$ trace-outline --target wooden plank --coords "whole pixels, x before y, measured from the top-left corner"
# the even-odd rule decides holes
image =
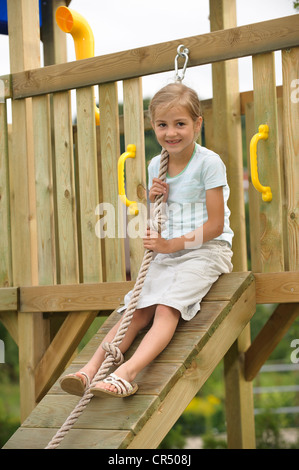
[[[68,284],[78,282],[79,278],[78,255],[77,223],[76,216],[76,199],[74,177],[74,170],[73,147],[71,113],[70,92],[54,93],[53,100],[54,132],[55,146],[55,166],[56,202],[57,220],[56,220],[58,235],[58,251],[59,269],[57,281],[63,284]]]
[[[256,133],[260,124],[267,124],[269,127],[269,135],[268,139],[259,143],[257,151],[259,179],[261,184],[271,187],[273,197],[271,202],[263,202],[260,194],[260,229],[261,263],[263,272],[267,272],[284,271],[284,259],[282,207],[281,166],[279,150],[275,73],[274,53],[269,53],[253,56],[254,109]]]
[[[59,65],[55,65],[12,75],[14,99],[76,88],[130,78],[149,75],[173,70],[174,52],[181,43],[191,51],[188,67],[196,66],[234,58],[297,46],[299,42],[298,34],[299,22],[298,14],[286,17],[234,28],[176,40],[102,56]]]
[[[187,405],[209,377],[223,356],[239,335],[252,316],[255,310],[255,292],[254,283],[252,283],[234,304],[225,320],[221,322],[219,326],[204,344],[184,374],[171,389],[163,401],[150,417],[140,431],[128,446],[128,449],[149,448],[156,448],[169,430],[174,424]]]
[[[246,380],[250,381],[254,379],[265,362],[284,336],[299,315],[299,306],[296,304],[280,304],[276,309],[262,329],[255,338],[245,354],[245,376]]]
[[[298,181],[299,177],[299,140],[298,136],[299,120],[299,108],[298,104],[299,100],[298,88],[299,66],[299,47],[284,51],[283,50],[282,55],[283,81],[283,119],[284,141],[284,164],[286,200],[288,243],[288,257],[287,262],[289,270],[294,271],[299,270],[299,189]]]
[[[299,302],[299,271],[295,272],[273,273],[254,273],[256,284],[256,299],[257,303],[292,303]]]
[[[6,102],[1,102],[1,95],[0,97],[0,225],[1,229],[0,244],[0,286],[9,287],[12,283],[12,270],[11,247],[10,218],[9,182],[8,153],[8,138]]]
[[[12,310],[10,311],[18,310],[18,289],[14,287],[8,287],[6,288],[0,288],[0,311],[7,311]]]
[[[88,310],[92,310],[96,311],[113,309],[117,308],[122,301],[125,294],[135,286],[133,282],[129,281],[127,282],[115,282],[87,284],[64,285],[50,286],[38,286],[30,288],[20,288],[20,310],[23,312],[55,312]]]
[[[240,289],[242,290],[247,284],[251,282],[251,277],[249,272],[231,272],[233,273],[226,274],[222,274],[206,295],[204,300],[209,301],[216,301],[225,300],[229,301],[236,296],[240,295]]]
[[[88,406],[72,428],[77,429],[95,429],[121,430],[130,430],[137,432],[144,423],[146,419],[146,414],[144,410],[152,409],[157,407],[159,401],[158,397],[145,395],[139,397],[137,394],[133,397],[129,397],[126,401],[110,398],[92,399]],[[33,411],[23,424],[23,428],[30,427],[42,428],[49,427],[53,428],[60,427],[78,402],[78,397],[66,395],[46,395]]]
[[[102,206],[99,206],[98,215],[104,216],[98,223],[98,236],[104,237],[105,253],[105,281],[124,281],[126,277],[125,255],[123,233],[123,217],[121,209],[118,202],[118,185],[117,164],[120,153],[119,128],[118,100],[117,83],[99,86],[101,144],[102,190],[103,197]],[[100,230],[105,229],[105,234]]]
[[[250,258],[252,271],[257,272],[262,272],[261,258],[260,254],[261,252],[260,229],[260,218],[256,216],[259,213],[260,195],[255,189],[251,183],[251,175],[249,170],[248,176],[249,186],[248,190],[249,204],[249,220],[250,242]],[[250,142],[252,137],[256,132],[254,121],[254,112],[253,93],[252,95],[252,101],[247,103],[245,107],[246,144],[247,150],[247,168],[250,168]]]
[[[126,186],[127,196],[129,200],[136,201],[139,207],[139,212],[137,216],[132,216],[128,215],[128,231],[130,251],[130,271],[132,280],[136,280],[144,255],[144,250],[142,237],[146,231],[147,221],[147,202],[146,181],[145,158],[144,129],[143,107],[142,80],[140,77],[135,79],[127,80],[123,81],[124,105],[124,120],[125,146],[133,143],[136,147],[136,158],[126,160]]]
[[[37,229],[38,271],[40,285],[56,283],[56,263],[55,240],[54,213],[53,186],[53,180],[52,167],[53,169],[51,137],[50,108],[49,95],[32,98],[33,114],[34,159],[35,167],[36,209]]]
[[[62,442],[59,447],[61,449],[112,449],[125,449],[132,438],[132,433],[129,431],[107,430],[85,429],[71,429]],[[48,428],[24,428],[20,427],[16,432],[4,446],[3,449],[44,449],[50,441],[58,429]]]
[[[55,312],[89,310],[107,310],[117,308],[122,301],[125,294],[134,287],[134,281],[112,282],[86,284],[78,284],[46,286],[20,287],[20,312]],[[242,282],[248,282],[249,272],[244,273],[237,273],[223,274],[206,295],[204,300],[209,301],[229,301],[235,296],[239,295],[239,289],[243,289]]]
[[[81,280],[84,282],[98,282],[102,281],[101,243],[95,232],[96,217],[94,212],[99,201],[98,186],[97,150],[96,143],[95,110],[94,93],[92,88],[82,88],[76,92],[77,102],[77,137],[78,141],[77,162],[79,186],[80,233],[80,252],[82,267]]]
[[[138,394],[141,395],[159,395],[160,398],[163,398],[169,390],[183,373],[185,369],[180,362],[169,363],[169,362],[154,362],[146,367],[143,371],[138,374],[137,380],[139,385]],[[91,358],[91,351],[95,351],[96,348],[89,348],[88,354],[81,356],[80,363],[77,356],[71,365],[65,370],[64,375],[77,372],[86,362],[85,357]],[[61,388],[58,380],[48,392],[53,395],[62,395],[66,393]],[[99,343],[95,346],[98,347]]]

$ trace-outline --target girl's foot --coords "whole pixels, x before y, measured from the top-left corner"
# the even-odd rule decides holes
[[[107,376],[101,384],[106,388],[101,387],[91,387],[90,391],[94,396],[99,397],[108,397],[106,396],[117,398],[122,398],[130,396],[136,393],[138,389],[138,385],[132,382],[132,384],[123,378],[119,377],[115,373],[111,373],[108,377]],[[110,386],[107,389],[106,386],[106,385]]]
[[[130,383],[135,379],[135,375],[130,372],[126,362],[125,364],[123,364],[114,371],[114,374],[109,374],[111,375],[125,381],[124,383]],[[102,389],[113,393],[119,393],[119,388],[118,386],[113,384],[113,380],[110,382],[106,382],[102,381],[97,383],[93,388],[93,390],[92,394],[94,391]]]
[[[73,374],[69,374],[65,376],[60,379],[60,385],[62,389],[63,390],[68,393],[74,395],[79,396],[83,396],[86,390],[89,388],[90,384],[90,378],[84,371],[80,371]]]

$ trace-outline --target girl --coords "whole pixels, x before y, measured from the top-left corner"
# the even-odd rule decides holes
[[[119,348],[123,354],[129,348],[139,331],[153,321],[152,325],[131,358],[122,364],[109,376],[90,390],[96,396],[109,396],[121,397],[128,396],[136,392],[139,387],[133,382],[138,373],[160,354],[171,340],[181,316],[184,320],[191,320],[200,309],[200,302],[220,274],[230,272],[232,268],[231,260],[232,254],[231,248],[233,233],[229,225],[230,212],[227,206],[229,194],[225,166],[217,154],[199,145],[195,141],[201,129],[202,119],[199,100],[195,91],[179,82],[164,87],[153,98],[149,108],[152,125],[159,143],[169,154],[166,183],[157,178],[161,155],[154,157],[149,166],[149,199],[153,203],[156,196],[163,194],[168,216],[167,221],[160,235],[149,227],[143,240],[144,248],[154,251],[155,257],[151,263],[131,323]],[[92,358],[79,372],[65,376],[61,381],[61,386],[65,391],[82,396],[104,360],[105,352],[100,345]],[[110,342],[118,329],[121,319],[107,335],[103,342]],[[130,292],[125,298],[125,306],[130,298]]]

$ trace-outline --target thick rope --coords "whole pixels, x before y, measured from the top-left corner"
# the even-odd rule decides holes
[[[46,447],[45,449],[53,449],[57,448],[66,435],[73,426],[84,410],[94,395],[88,390],[105,378],[110,368],[114,365],[118,366],[125,360],[119,348],[119,346],[122,342],[136,309],[140,293],[142,289],[153,255],[151,250],[146,249],[144,255],[142,263],[133,289],[131,298],[127,308],[124,314],[120,325],[116,334],[111,343],[104,343],[102,346],[106,352],[105,359],[93,379],[89,387],[74,409]],[[162,230],[162,225],[165,219],[162,208],[163,194],[156,197],[154,205],[153,218],[153,222],[152,227],[160,233]],[[159,173],[158,177],[165,182],[167,172],[169,153],[164,149],[162,149]]]

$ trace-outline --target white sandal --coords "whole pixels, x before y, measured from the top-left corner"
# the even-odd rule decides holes
[[[130,383],[124,379],[118,376],[114,373],[111,373],[108,377],[103,380],[104,383],[110,384],[116,387],[117,392],[112,392],[112,391],[97,387],[93,387],[89,390],[94,396],[98,397],[109,396],[118,398],[122,398],[127,397],[136,393],[138,389],[138,385],[134,383]]]
[[[73,374],[70,374],[65,376],[60,379],[60,385],[62,389],[63,390],[68,393],[74,395],[79,396],[83,396],[86,390],[89,388],[90,384],[90,379],[88,375],[84,372],[79,371]],[[80,375],[85,377],[86,381],[84,382]]]

